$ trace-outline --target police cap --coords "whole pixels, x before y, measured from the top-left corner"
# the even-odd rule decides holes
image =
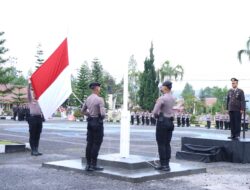
[[[162,86],[165,86],[169,88],[167,89],[171,89],[172,87],[172,82],[168,80],[166,82],[165,80],[162,84]]]
[[[97,82],[94,82],[90,84],[89,87],[91,89],[93,89],[97,86],[99,86],[100,88],[101,84]]]
[[[237,81],[238,83],[238,79],[235,78],[231,78],[231,81]]]

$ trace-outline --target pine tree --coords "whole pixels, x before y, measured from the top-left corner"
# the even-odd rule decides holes
[[[7,86],[7,84],[9,84],[14,80],[14,76],[10,73],[12,73],[12,69],[13,68],[4,66],[4,64],[9,60],[5,58],[4,59],[4,55],[8,50],[8,49],[4,47],[5,39],[0,39],[0,84],[6,86],[6,90],[2,91],[0,91],[0,94],[3,94],[11,91],[13,89],[9,89]],[[4,32],[0,32],[0,38],[3,34],[4,36]]]
[[[22,88],[23,90],[24,86],[16,86],[15,89],[17,90],[13,91],[12,92],[13,96],[12,97],[14,101],[12,102],[15,104],[19,105],[25,102],[27,98],[25,93],[22,93],[21,90]]]
[[[129,82],[128,86],[129,84],[128,90],[129,88],[129,96],[130,102],[132,106],[132,107],[137,105],[138,103],[138,97],[139,83],[139,79],[140,73],[137,69],[137,63],[134,57],[134,55],[133,54],[130,58],[129,63],[129,72],[128,76],[129,80],[128,82]]]
[[[94,60],[92,62],[92,68],[91,77],[92,81],[90,82],[97,82],[101,84],[101,94],[99,94],[103,97],[107,107],[107,92],[108,94],[107,84],[105,84],[104,80],[104,76],[103,72],[104,74],[103,68],[98,58],[94,58]]]
[[[43,52],[41,43],[38,43],[36,55],[35,54],[36,60],[36,70],[38,68],[42,65],[44,61],[43,56],[44,52]]]
[[[140,79],[140,88],[138,93],[139,95],[139,104],[142,109],[151,111],[153,108],[155,103],[158,96],[158,83],[156,80],[156,73],[154,65],[154,64],[153,43],[151,43],[150,53],[150,57],[145,59],[144,64],[144,72],[141,74]]]
[[[87,96],[89,96],[91,92],[90,91],[89,87],[90,81],[90,73],[91,73],[87,62],[85,61],[81,66],[79,72],[78,70],[78,74],[75,87],[75,93],[80,100],[84,102],[86,100]],[[77,104],[80,105],[80,103]]]

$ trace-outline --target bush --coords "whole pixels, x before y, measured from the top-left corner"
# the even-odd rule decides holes
[[[74,114],[73,114],[75,118],[82,118],[83,116],[83,115],[80,109],[76,109],[75,111],[74,109]]]
[[[195,124],[197,124],[196,116],[195,115],[191,115],[190,122],[190,123]]]

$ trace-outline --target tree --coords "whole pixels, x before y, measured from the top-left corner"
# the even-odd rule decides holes
[[[224,112],[225,110],[226,103],[226,99],[228,91],[227,87],[221,88],[217,87],[213,87],[213,96],[217,98],[217,101],[215,105],[214,106],[215,112]]]
[[[246,49],[239,50],[238,53],[238,58],[240,63],[242,63],[242,59],[241,58],[243,54],[247,55],[249,59],[250,62],[250,36],[246,44]]]
[[[26,102],[26,100],[27,98],[25,93],[22,93],[21,89],[25,88],[23,87],[25,86],[15,86],[16,91],[12,91],[12,93],[14,96],[12,97],[14,101],[12,102],[15,104],[19,105],[25,102]]]
[[[104,74],[103,68],[98,58],[94,58],[94,60],[92,62],[91,81],[92,80],[91,82],[97,82],[101,84],[101,94],[99,94],[103,97],[106,104],[106,106],[108,106],[107,103],[107,83],[106,85],[104,81],[104,77],[103,72]]]
[[[137,69],[137,63],[134,57],[134,55],[133,54],[130,58],[129,63],[128,79],[128,83],[129,97],[130,103],[132,106],[132,107],[137,105],[138,103],[138,91],[140,87],[139,86],[139,79],[140,73]]]
[[[181,80],[183,79],[184,71],[183,67],[180,65],[178,65],[174,67],[171,66],[169,61],[165,61],[161,67],[158,71],[158,77],[160,82],[163,82],[165,80],[171,80],[173,76],[176,81],[179,78]]]
[[[188,83],[187,82],[181,94],[182,98],[183,96],[184,102],[184,106],[187,112],[188,111],[189,113],[193,113],[196,99],[195,95],[195,91],[194,91],[192,86]]]
[[[139,104],[142,109],[151,111],[153,108],[155,103],[158,96],[158,83],[156,80],[156,73],[154,65],[154,64],[153,43],[151,43],[150,53],[150,57],[145,59],[144,64],[144,69],[143,73],[140,76],[140,88],[138,93],[139,95]]]
[[[11,91],[13,89],[8,88],[7,85],[8,84],[10,84],[14,79],[13,75],[10,73],[12,73],[12,69],[13,68],[4,66],[4,64],[9,60],[5,58],[4,59],[4,55],[8,50],[8,49],[4,47],[5,39],[0,39],[0,84],[5,85],[6,89],[7,90],[0,91],[1,94],[7,93]],[[0,38],[3,34],[4,36],[4,32],[0,32]]]
[[[90,80],[90,69],[87,62],[85,61],[81,66],[79,72],[78,70],[77,80],[76,78],[75,88],[74,90],[76,95],[81,101],[85,101],[88,96],[89,96],[91,92],[89,88]],[[78,101],[77,105],[80,105],[80,102]]]
[[[43,52],[41,43],[38,43],[37,49],[35,57],[36,57],[36,69],[40,67],[42,65],[44,61],[43,56],[44,52]]]

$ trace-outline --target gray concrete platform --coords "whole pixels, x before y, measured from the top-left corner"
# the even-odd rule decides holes
[[[140,160],[146,160],[152,164],[152,158],[132,155],[131,158],[119,158],[116,154],[112,155],[100,155],[99,159],[104,161],[99,163],[103,163],[104,169],[103,171],[85,172],[85,164],[82,159],[68,160],[59,161],[43,163],[43,167],[59,169],[78,172],[83,173],[90,175],[94,175],[106,177],[119,180],[137,183],[152,180],[162,179],[180,176],[202,173],[206,173],[206,168],[195,167],[191,165],[175,163],[170,163],[171,171],[167,172],[155,170],[149,163],[141,163]],[[111,157],[114,157],[114,160],[104,160]]]

